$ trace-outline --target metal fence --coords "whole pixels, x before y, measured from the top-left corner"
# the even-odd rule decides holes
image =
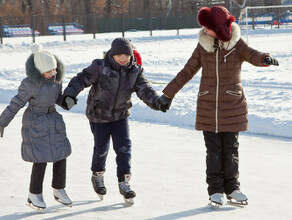
[[[152,35],[152,30],[169,30],[176,29],[179,35],[179,29],[186,28],[194,28],[199,27],[196,19],[196,15],[187,15],[182,16],[178,13],[170,16],[166,16],[160,12],[153,12],[146,17],[137,18],[129,17],[128,14],[121,14],[115,17],[108,19],[99,16],[95,14],[74,15],[56,16],[44,17],[46,16],[32,16],[28,19],[27,17],[22,19],[23,25],[15,24],[15,21],[20,19],[15,19],[15,17],[0,17],[0,32],[1,44],[3,44],[3,39],[10,37],[23,36],[17,32],[22,27],[26,27],[26,33],[28,28],[30,28],[30,34],[24,35],[32,37],[32,41],[35,42],[35,37],[40,36],[62,34],[65,42],[67,34],[76,34],[89,33],[93,34],[93,38],[95,38],[95,34],[99,33],[116,32],[121,32],[123,36],[128,31],[145,31],[149,30],[149,34]],[[9,34],[6,32],[8,31],[12,32]],[[55,31],[51,30],[55,27]],[[16,34],[12,34],[16,31]]]

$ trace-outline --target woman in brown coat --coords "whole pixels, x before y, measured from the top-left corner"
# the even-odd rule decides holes
[[[198,44],[193,53],[184,67],[171,82],[167,85],[163,91],[164,95],[159,98],[157,104],[161,111],[165,111],[169,109],[172,100],[180,89],[202,68],[202,74],[197,103],[196,130],[202,130],[207,150],[206,162],[207,166],[206,175],[207,173],[208,192],[212,204],[216,206],[222,205],[224,200],[224,192],[229,200],[243,204],[247,204],[247,197],[243,193],[239,191],[238,150],[239,145],[238,140],[238,132],[248,130],[247,104],[241,81],[241,65],[245,60],[255,66],[260,66],[279,65],[276,59],[271,58],[269,54],[260,52],[250,47],[241,39],[240,28],[235,22],[235,18],[229,14],[228,10],[221,6],[215,6],[211,8],[205,7],[201,8],[198,14],[198,22],[203,27],[199,33],[198,38]]]

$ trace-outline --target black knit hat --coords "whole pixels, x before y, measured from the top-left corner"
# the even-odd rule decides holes
[[[128,55],[133,56],[133,50],[131,42],[127,39],[125,38],[117,38],[112,42],[111,47],[110,51],[109,49],[109,54],[112,56],[120,54],[124,54]]]

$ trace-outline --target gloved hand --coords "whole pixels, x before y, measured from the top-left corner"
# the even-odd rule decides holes
[[[76,103],[77,105],[77,99],[74,97],[70,96],[66,96],[63,101],[62,104],[62,105],[65,109],[70,110]]]
[[[156,107],[157,109],[162,111],[163,112],[167,112],[165,111],[169,110],[172,100],[173,99],[170,99],[163,94],[163,95],[160,96],[156,101]]]
[[[278,60],[271,57],[266,57],[262,60],[262,64],[266,66],[272,65],[279,66],[279,64]]]
[[[4,132],[4,127],[1,127],[0,125],[0,136],[2,139]]]

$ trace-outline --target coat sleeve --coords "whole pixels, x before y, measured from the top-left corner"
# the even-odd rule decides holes
[[[102,66],[98,65],[97,60],[94,60],[90,66],[86,68],[81,72],[71,79],[68,85],[65,89],[64,92],[63,97],[69,96],[76,97],[83,89],[88,87],[97,82],[99,77],[99,72],[101,67]]]
[[[256,66],[265,66],[262,64],[262,60],[266,57],[270,56],[270,54],[268,53],[264,53],[256,50],[250,47],[241,39],[239,41],[239,49],[242,60],[248,62],[253,65]]]
[[[59,89],[59,95],[55,103],[61,107],[63,108],[62,104],[63,98],[62,87],[62,83]]]
[[[32,86],[30,82],[28,80],[24,79],[18,89],[18,94],[12,98],[11,102],[10,103],[2,113],[0,116],[0,126],[5,127],[11,122],[20,109],[24,107],[27,102],[32,96],[31,88]]]
[[[156,91],[152,88],[150,83],[145,77],[143,73],[144,72],[143,68],[139,67],[141,70],[139,74],[135,83],[134,89],[138,97],[146,104],[151,108],[155,110],[158,110],[155,105],[156,101],[157,100],[159,96]]]
[[[173,99],[177,92],[188,82],[192,79],[194,75],[198,72],[201,67],[200,58],[200,53],[198,47],[199,46],[197,46],[192,55],[187,62],[184,67],[168,85],[164,88],[163,92],[168,98]]]

